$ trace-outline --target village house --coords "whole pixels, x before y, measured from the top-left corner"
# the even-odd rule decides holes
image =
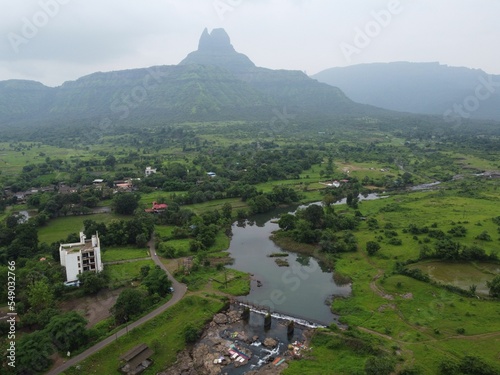
[[[145,212],[152,213],[159,213],[164,211],[168,208],[168,204],[158,203],[155,201],[152,203],[152,208],[150,209],[145,209]]]

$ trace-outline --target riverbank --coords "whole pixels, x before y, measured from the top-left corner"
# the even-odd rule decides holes
[[[214,375],[218,374],[239,375],[245,374],[258,375],[277,375],[287,368],[289,362],[300,358],[309,351],[308,346],[313,330],[296,324],[292,333],[288,332],[286,321],[281,319],[272,318],[270,327],[264,328],[264,317],[259,314],[249,311],[246,320],[243,306],[233,303],[228,310],[216,314],[213,319],[205,328],[199,340],[191,347],[179,353],[175,364],[159,375]]]

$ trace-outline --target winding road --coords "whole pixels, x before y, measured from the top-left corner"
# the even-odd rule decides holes
[[[155,244],[154,239],[151,239],[149,243],[149,247],[151,258],[155,263],[157,265],[165,271],[171,280],[174,291],[170,300],[164,304],[138,320],[130,324],[116,333],[99,342],[78,355],[68,360],[63,364],[50,370],[46,375],[56,375],[61,373],[99,351],[109,344],[126,334],[131,330],[137,327],[159,315],[182,299],[187,291],[187,285],[177,282],[157,256],[155,250]]]

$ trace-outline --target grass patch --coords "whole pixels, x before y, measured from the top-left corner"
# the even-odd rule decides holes
[[[155,234],[162,238],[170,238],[172,237],[175,226],[168,226],[160,225],[156,225],[155,228]]]
[[[275,262],[279,267],[289,267],[289,264],[287,260],[285,259],[277,258],[276,257]]]
[[[72,216],[57,218],[49,221],[47,225],[40,228],[38,232],[39,243],[44,242],[48,244],[62,240],[64,240],[71,233],[78,233],[83,230],[83,222],[86,220],[93,220],[97,222],[101,222],[108,223],[113,220],[117,219],[118,220],[122,219],[126,220],[131,218],[129,217],[110,213],[105,214],[86,215],[76,216]]]
[[[208,211],[218,210],[222,209],[222,206],[226,203],[230,203],[234,211],[241,209],[247,209],[248,207],[246,203],[242,202],[240,198],[229,198],[227,199],[214,200],[201,203],[183,206],[183,207],[191,210],[197,214],[201,214]]]
[[[145,248],[125,247],[111,247],[106,249],[102,254],[102,262],[109,262],[135,259],[149,257],[150,253],[149,254],[149,249]]]
[[[114,288],[126,285],[135,280],[137,280],[140,274],[140,270],[142,266],[149,265],[152,269],[155,265],[152,260],[140,260],[136,261],[127,263],[108,265],[105,268],[106,272],[109,272],[110,279],[111,285]]]
[[[289,361],[289,367],[282,373],[285,375],[306,375],[329,374],[339,374],[360,375],[365,374],[364,366],[367,359],[372,355],[368,346],[360,340],[352,338],[346,339],[340,335],[329,332],[319,331],[314,334],[310,344],[311,351],[305,353],[305,360],[295,361]]]
[[[221,270],[211,267],[200,267],[199,269],[187,275],[181,276],[181,281],[187,284],[190,291],[198,291],[206,287],[209,282],[211,282],[213,288],[227,294],[238,296],[241,295],[247,295],[250,291],[250,276],[246,273],[232,269],[225,268]]]
[[[210,252],[219,252],[224,251],[228,249],[230,245],[230,239],[223,231],[219,231],[216,236],[214,244],[208,248],[209,253]]]
[[[273,254],[269,254],[268,257],[287,257],[290,255],[287,253],[271,253]]]

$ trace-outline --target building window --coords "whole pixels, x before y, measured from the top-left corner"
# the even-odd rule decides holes
[[[78,268],[81,268],[81,264],[79,262],[78,264]]]
[[[80,261],[80,256],[77,256],[77,261]]]

